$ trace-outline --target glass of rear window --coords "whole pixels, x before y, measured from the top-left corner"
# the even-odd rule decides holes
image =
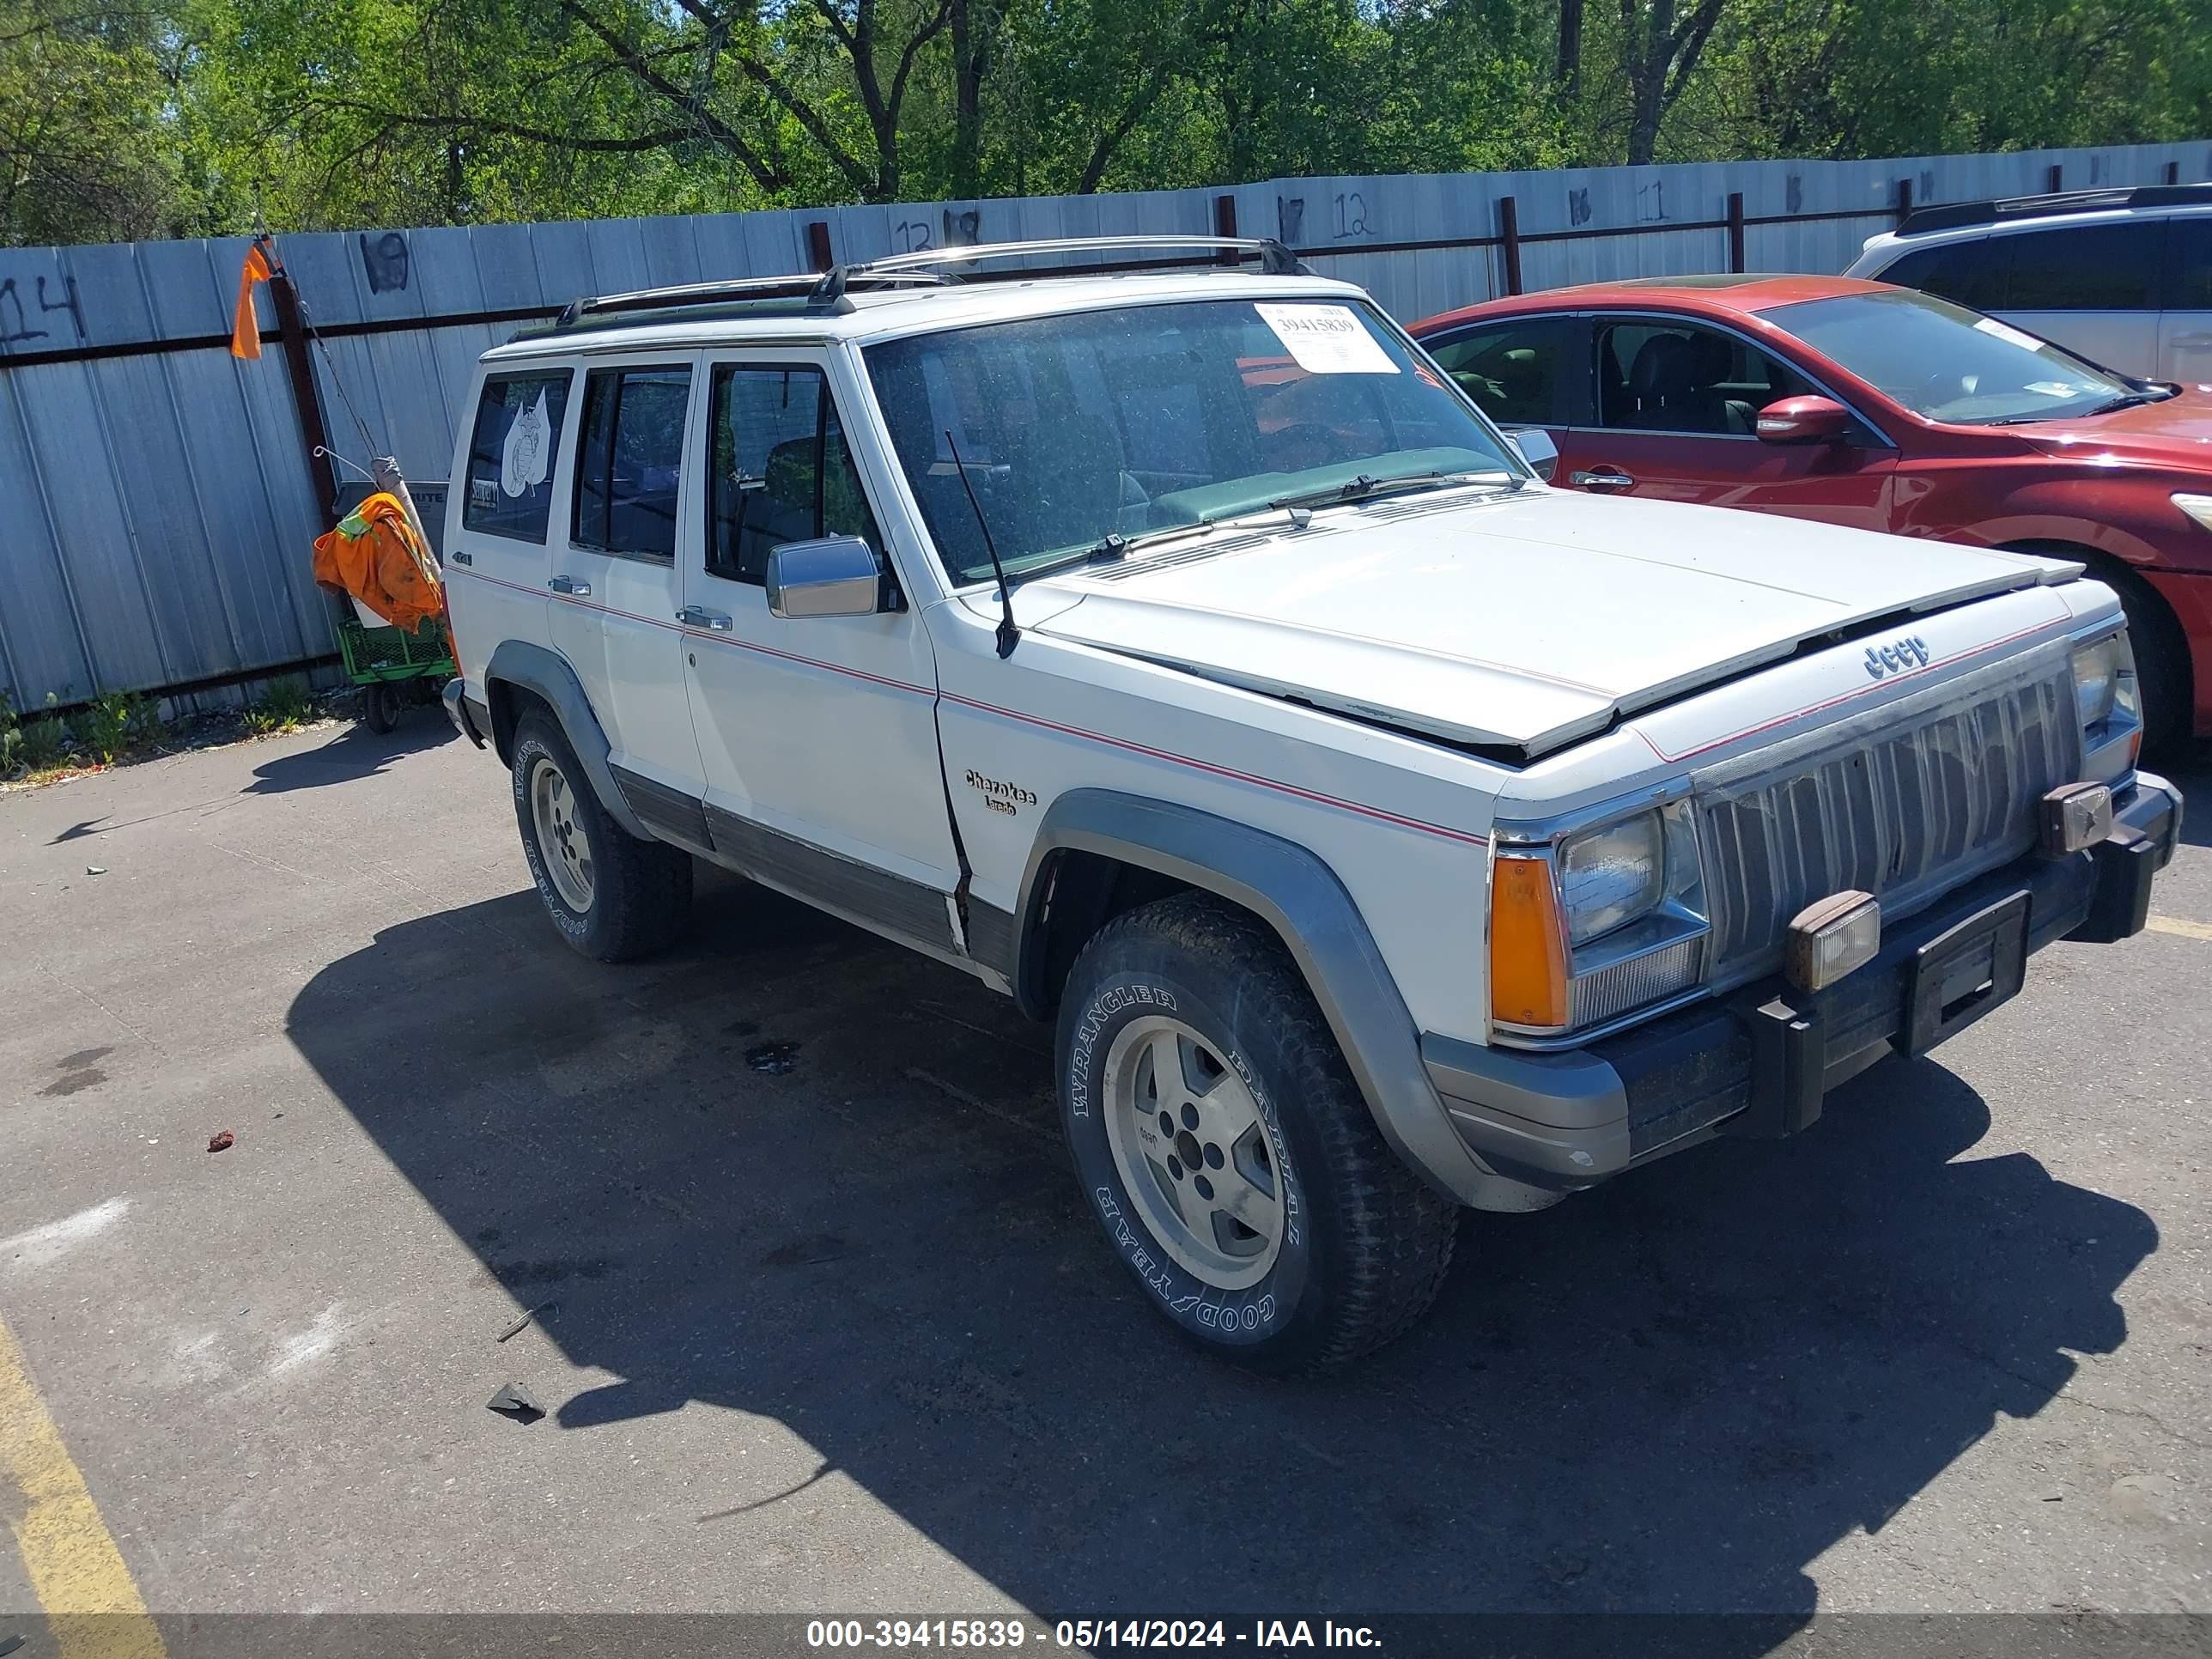
[[[542,544],[547,535],[553,459],[572,380],[572,370],[488,376],[480,395],[464,485],[463,524],[467,530]]]

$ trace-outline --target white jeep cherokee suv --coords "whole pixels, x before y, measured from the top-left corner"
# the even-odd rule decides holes
[[[1788,1134],[1817,1118],[1825,1092],[1893,1050],[1916,1056],[2017,991],[2028,953],[2057,938],[2112,940],[2136,931],[2179,829],[2178,794],[2134,765],[2139,730],[2130,653],[2115,596],[2069,563],[1712,509],[1556,492],[1360,289],[1310,276],[1273,244],[1176,241],[1176,270],[955,279],[999,259],[1162,258],[1152,238],[914,255],[813,276],[590,300],[483,358],[445,526],[459,729],[507,763],[527,860],[554,925],[586,956],[617,962],[670,939],[704,857],[966,971],[1057,1026],[1058,1097],[1076,1172],[1108,1241],[1164,1316],[1207,1347],[1267,1370],[1340,1364],[1403,1331],[1437,1291],[1461,1206],[1525,1211],[1718,1134]]]

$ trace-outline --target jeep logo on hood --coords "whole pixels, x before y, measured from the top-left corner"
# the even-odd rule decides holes
[[[1871,678],[1877,681],[1889,674],[1903,672],[1911,667],[1926,665],[1930,660],[1929,648],[1920,636],[1907,636],[1887,645],[1868,648],[1865,654],[1865,665]]]

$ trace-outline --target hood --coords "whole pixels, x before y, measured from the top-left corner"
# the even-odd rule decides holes
[[[2212,392],[2192,385],[2173,398],[2091,418],[2041,422],[2025,429],[2042,452],[2071,459],[2091,460],[2103,456],[2212,475]]]
[[[1793,653],[1806,640],[1892,613],[1922,611],[2069,576],[2079,568],[2016,555],[1866,532],[1741,511],[1532,489],[1504,498],[1418,497],[1318,514],[1306,530],[1224,531],[1137,555],[1124,564],[1026,583],[1018,591],[1025,625],[1039,632],[1459,744],[1506,748],[1529,758],[1607,726],[1614,718]]]

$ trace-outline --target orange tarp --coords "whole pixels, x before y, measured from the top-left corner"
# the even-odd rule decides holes
[[[435,563],[408,522],[402,503],[389,492],[370,495],[354,514],[313,543],[313,575],[319,586],[350,595],[391,623],[412,632],[425,620],[441,615],[442,592]]]

